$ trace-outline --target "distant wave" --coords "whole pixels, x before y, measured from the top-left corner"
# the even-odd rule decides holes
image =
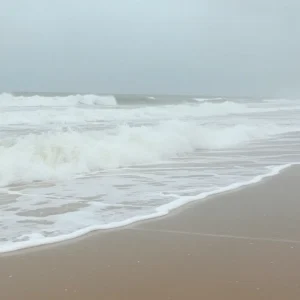
[[[41,96],[37,95],[33,96],[16,96],[6,93],[2,93],[4,94],[0,94],[0,107],[3,106],[29,106],[33,107],[46,106],[54,107],[63,106],[74,106],[82,104],[85,105],[106,105],[113,106],[117,105],[115,97],[111,95],[103,96],[95,95],[89,94],[91,95],[79,95],[57,96],[52,97],[48,96]]]
[[[221,116],[233,114],[239,114],[251,112],[246,104],[241,104],[227,101],[220,103],[210,103],[206,102],[195,106],[188,104],[169,105],[168,107],[156,106],[150,106],[134,107],[130,109],[124,109],[116,111],[114,107],[106,107],[106,109],[101,109],[102,106],[93,107],[93,109],[75,106],[68,106],[58,110],[52,108],[49,104],[49,107],[40,109],[36,107],[34,109],[18,111],[14,110],[0,110],[0,125],[9,125],[28,124],[32,125],[53,124],[82,124],[90,122],[113,121],[152,120],[192,118],[215,116]]]
[[[119,109],[116,111],[117,106],[113,105],[103,107],[104,99],[106,99],[106,103],[115,103],[113,98],[104,98],[100,97],[98,101],[102,100],[102,105],[98,105],[91,107],[87,106],[79,107],[74,100],[76,98],[71,98],[70,102],[64,100],[64,104],[68,103],[68,107],[58,100],[48,100],[49,107],[45,101],[43,107],[34,107],[34,109],[27,108],[22,110],[9,110],[8,107],[0,109],[0,125],[20,125],[25,124],[32,125],[55,124],[68,124],[72,125],[107,121],[112,122],[159,120],[182,119],[187,119],[203,117],[211,117],[263,113],[274,113],[282,111],[287,111],[300,110],[300,105],[285,105],[251,106],[245,103],[238,103],[230,101],[216,102],[201,102],[196,105],[190,104],[183,104],[163,106],[162,105],[154,106],[145,106],[133,107],[130,109]],[[35,102],[31,100],[22,104],[33,105]],[[55,102],[60,109],[57,109],[50,104]],[[75,103],[73,106],[71,103]],[[14,106],[10,103],[9,105]]]
[[[194,100],[198,102],[213,101],[218,101],[225,100],[221,97],[218,97],[214,98],[194,98]]]

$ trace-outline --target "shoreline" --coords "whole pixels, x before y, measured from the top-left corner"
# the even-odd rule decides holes
[[[37,300],[44,299],[97,300],[102,298],[112,300],[142,300],[165,299],[180,300],[184,299],[239,300],[269,300],[296,299],[300,298],[300,222],[299,215],[300,203],[298,199],[300,167],[295,166],[285,170],[278,175],[241,189],[213,196],[210,201],[192,203],[166,217],[141,222],[120,229],[94,233],[64,243],[48,245],[10,253],[0,256],[0,297],[6,300],[26,299]]]
[[[271,167],[269,172],[259,175],[258,175],[247,181],[235,183],[215,190],[211,192],[203,193],[196,196],[189,196],[187,200],[183,201],[180,199],[164,205],[160,207],[156,213],[139,217],[139,216],[124,221],[118,222],[115,224],[111,223],[107,225],[95,226],[79,230],[66,236],[61,236],[48,239],[44,242],[31,243],[31,245],[21,245],[18,247],[8,247],[6,251],[0,248],[0,258],[3,256],[18,254],[25,251],[37,251],[41,248],[54,246],[54,247],[74,242],[79,239],[83,239],[91,235],[105,233],[113,231],[125,229],[129,227],[141,224],[145,222],[150,222],[158,220],[162,218],[167,218],[178,212],[176,211],[184,209],[190,205],[198,205],[214,197],[217,197],[227,193],[237,192],[241,189],[261,183],[278,175],[300,164],[300,163],[289,163],[291,164],[280,165]]]

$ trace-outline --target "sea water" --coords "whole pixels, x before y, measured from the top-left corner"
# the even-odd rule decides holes
[[[23,94],[0,94],[0,252],[4,252],[61,241],[80,236],[94,230],[101,230],[123,226],[138,221],[168,214],[173,209],[192,201],[203,201],[209,195],[226,191],[259,181],[266,176],[273,176],[288,166],[300,162],[300,99],[268,99],[207,97],[194,96],[120,95],[64,95],[27,93]]]

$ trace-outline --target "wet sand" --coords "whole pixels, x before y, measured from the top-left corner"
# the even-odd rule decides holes
[[[209,198],[208,201],[189,204],[166,217],[136,224],[122,229],[97,233],[69,242],[26,250],[0,256],[0,300],[29,300],[77,299],[84,300],[97,299],[128,299],[132,300],[173,299],[234,299],[242,300],[255,299],[281,300],[300,299],[300,189],[299,185],[300,167],[293,167],[270,179],[266,179],[261,183]]]

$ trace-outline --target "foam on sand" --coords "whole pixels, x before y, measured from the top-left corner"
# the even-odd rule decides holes
[[[10,252],[27,248],[50,244],[65,241],[76,238],[97,230],[106,230],[126,226],[136,222],[155,218],[167,215],[169,213],[173,210],[188,203],[195,201],[204,200],[210,196],[237,189],[241,187],[259,182],[265,178],[279,174],[283,170],[294,165],[292,164],[270,167],[270,172],[254,177],[253,179],[243,182],[239,182],[205,193],[190,197],[182,197],[174,201],[156,208],[156,212],[148,215],[138,216],[133,217],[120,222],[109,223],[104,225],[95,225],[84,228],[71,233],[54,237],[46,237],[41,234],[37,234],[33,233],[22,236],[23,241],[9,242],[1,246],[0,253]]]

